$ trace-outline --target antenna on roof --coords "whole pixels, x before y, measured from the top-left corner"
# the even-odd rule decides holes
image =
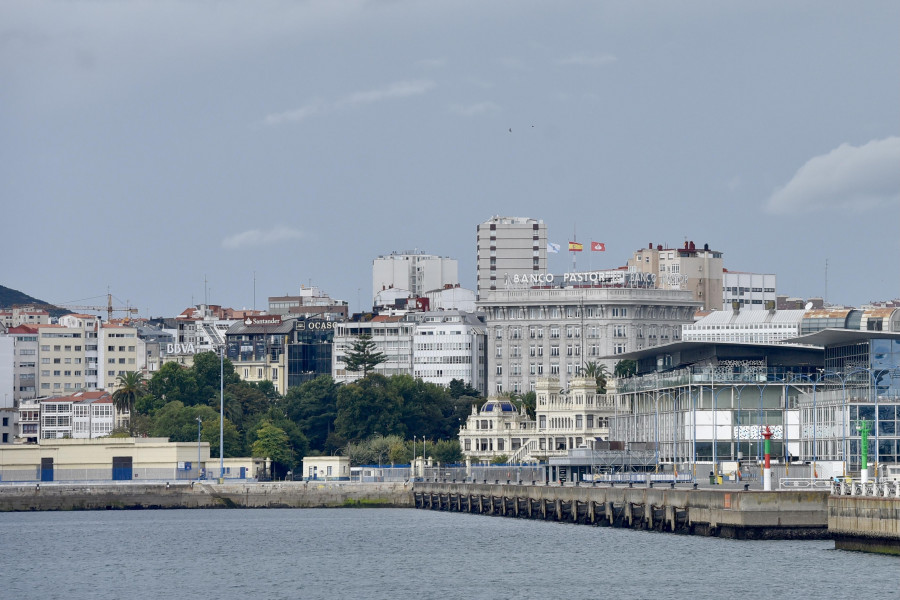
[[[812,302],[807,302],[804,309],[808,311],[812,309],[814,305],[813,304]]]

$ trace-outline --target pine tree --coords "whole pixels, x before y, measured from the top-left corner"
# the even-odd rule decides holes
[[[376,345],[370,334],[360,334],[346,354],[344,360],[347,370],[354,372],[363,371],[363,378],[379,364],[386,362],[387,358],[384,353],[376,351]]]

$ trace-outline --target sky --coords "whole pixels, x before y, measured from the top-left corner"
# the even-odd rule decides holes
[[[650,243],[679,248],[688,240],[721,251],[728,270],[777,274],[778,293],[854,306],[900,295],[900,1],[622,1],[438,0],[82,1],[4,0],[0,5],[0,191],[6,219],[0,242],[0,284],[57,304],[105,304],[107,292],[146,316],[172,316],[201,301],[237,308],[265,308],[268,296],[292,295],[310,284],[350,304],[351,311],[371,308],[372,260],[392,252],[418,251],[457,259],[462,287],[475,288],[475,227],[495,215],[535,218],[547,223],[549,242],[604,242],[606,251],[578,255],[577,270],[617,268]],[[549,255],[551,272],[572,270],[572,254]]]

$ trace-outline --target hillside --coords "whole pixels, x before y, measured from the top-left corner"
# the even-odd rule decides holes
[[[68,311],[54,307],[46,302],[28,295],[20,291],[16,290],[0,285],[0,308],[10,308],[16,305],[33,305],[41,307],[49,311],[52,316],[59,316],[70,311]]]

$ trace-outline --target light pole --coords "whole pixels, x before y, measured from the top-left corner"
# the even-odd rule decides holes
[[[224,355],[227,347],[223,344],[220,356],[220,421],[219,444],[220,465],[219,482],[224,484]]]
[[[197,480],[200,481],[201,449],[201,427],[202,421],[200,417],[197,417],[198,427],[198,454],[197,469],[198,471],[197,476]]]

